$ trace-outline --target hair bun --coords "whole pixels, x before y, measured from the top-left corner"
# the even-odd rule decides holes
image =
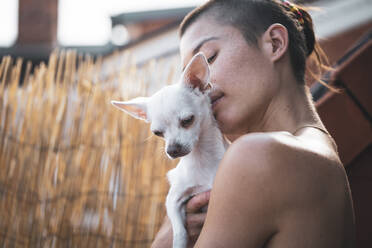
[[[299,10],[301,13],[304,20],[303,26],[303,30],[305,37],[306,44],[307,50],[307,56],[308,56],[314,51],[315,41],[316,43],[315,36],[313,26],[312,18],[311,17],[307,11],[301,8],[299,8]]]

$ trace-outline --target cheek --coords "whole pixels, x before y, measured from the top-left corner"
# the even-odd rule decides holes
[[[196,141],[199,134],[196,130],[196,129],[192,128],[194,129],[185,130],[182,134],[183,140],[187,143],[188,143],[189,146],[193,146],[194,142]]]
[[[223,90],[228,87],[225,86],[230,82],[231,78],[229,75],[229,71],[230,71],[226,64],[226,67],[225,64],[227,63],[221,62],[223,63],[219,63],[213,64],[210,68],[210,80],[213,86],[216,87],[217,90]]]
[[[249,65],[245,65],[247,61],[242,59],[241,57],[235,56],[235,54],[226,53],[220,55],[221,57],[214,62],[210,67],[211,71],[211,82],[218,87],[227,92],[229,88],[234,86],[241,82],[242,79],[247,79],[247,73],[249,73]]]
[[[177,142],[176,143],[189,148],[193,146],[198,134],[193,129],[187,130],[182,129],[178,129],[178,130],[173,132],[171,136],[171,137],[167,138],[169,139],[169,144]]]
[[[258,52],[253,53],[245,52],[239,53],[235,52],[230,54],[225,55],[226,58],[218,62],[213,69],[212,73],[212,81],[223,90],[226,95],[232,95],[235,97],[242,97],[246,98],[264,94],[264,91],[270,90],[274,86],[272,83],[272,73],[273,69],[271,64]]]

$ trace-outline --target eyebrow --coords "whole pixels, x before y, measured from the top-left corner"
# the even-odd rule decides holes
[[[192,54],[193,55],[195,55],[198,51],[199,53],[200,48],[207,42],[211,41],[212,40],[217,40],[220,38],[218,37],[213,36],[205,39],[204,39],[193,49]],[[184,66],[182,70],[183,72],[186,66]]]

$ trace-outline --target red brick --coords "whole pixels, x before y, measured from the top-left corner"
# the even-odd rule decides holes
[[[19,0],[19,33],[17,41],[17,45],[55,45],[57,41],[57,30],[58,8],[58,0]]]

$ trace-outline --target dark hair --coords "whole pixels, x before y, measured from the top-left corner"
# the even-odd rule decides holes
[[[286,27],[288,31],[289,41],[289,52],[292,68],[297,81],[303,83],[305,82],[306,62],[307,58],[311,56],[312,61],[316,66],[316,73],[309,71],[310,75],[315,79],[324,84],[320,79],[323,72],[330,69],[327,58],[322,50],[316,41],[311,17],[305,9],[297,5],[291,4],[296,7],[298,11],[294,11],[286,4],[282,1],[278,0],[209,0],[208,2],[193,10],[185,17],[180,26],[180,36],[182,37],[188,27],[203,15],[211,15],[218,23],[231,25],[239,29],[248,43],[257,45],[257,40],[267,29],[271,25],[275,23],[279,23]],[[333,89],[331,86],[325,85],[329,88]]]

